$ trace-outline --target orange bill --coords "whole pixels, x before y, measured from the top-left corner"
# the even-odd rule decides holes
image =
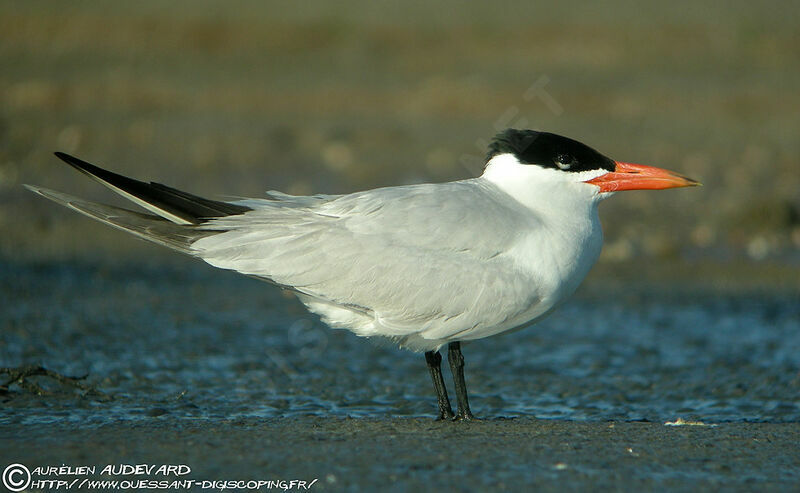
[[[611,192],[629,190],[651,190],[693,186],[699,186],[699,182],[674,172],[660,168],[637,164],[621,162],[615,162],[616,166],[614,171],[610,172],[585,182],[598,186],[602,192]]]

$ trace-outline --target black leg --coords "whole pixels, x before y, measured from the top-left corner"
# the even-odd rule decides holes
[[[441,370],[441,354],[437,351],[430,351],[425,353],[425,357],[433,382],[437,394],[439,409],[438,420],[448,420],[453,419],[454,415],[450,404]]]
[[[454,380],[458,407],[456,420],[470,420],[474,419],[469,407],[468,398],[464,375],[464,359],[460,349],[460,342],[453,342],[448,345],[448,358]]]

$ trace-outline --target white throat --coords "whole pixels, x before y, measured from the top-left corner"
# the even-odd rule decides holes
[[[521,164],[512,154],[503,154],[494,157],[490,160],[481,178],[491,182],[529,209],[539,225],[532,230],[515,246],[513,254],[537,280],[545,295],[539,308],[545,310],[552,309],[557,302],[573,292],[599,256],[602,245],[602,231],[597,210],[599,202],[611,194],[600,193],[598,187],[583,182],[604,174],[604,170],[581,172],[569,172],[532,165]]]

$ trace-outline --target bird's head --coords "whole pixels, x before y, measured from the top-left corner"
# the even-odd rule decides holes
[[[527,130],[508,129],[496,135],[490,144],[484,176],[504,184],[508,188],[518,189],[534,186],[540,191],[544,189],[569,189],[581,196],[604,198],[615,192],[627,190],[662,189],[700,185],[697,181],[664,169],[612,160],[584,144],[569,138],[546,132]]]

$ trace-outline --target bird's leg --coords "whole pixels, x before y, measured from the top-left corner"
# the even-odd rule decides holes
[[[455,419],[460,420],[470,420],[474,419],[469,407],[468,398],[464,375],[464,359],[460,347],[460,342],[451,342],[448,346],[448,358],[454,380],[455,387],[458,406],[457,414]]]
[[[450,404],[441,370],[441,361],[442,357],[438,351],[430,351],[425,353],[425,357],[437,395],[439,408],[439,415],[437,419],[442,420],[448,420],[453,419],[454,415]]]

